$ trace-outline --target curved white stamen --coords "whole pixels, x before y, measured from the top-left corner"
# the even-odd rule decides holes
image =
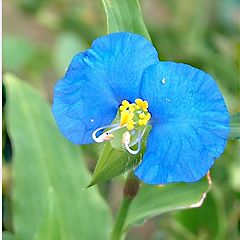
[[[131,147],[136,144],[136,143],[141,142],[143,136],[146,130],[146,128],[144,128],[142,132],[139,132],[138,137],[138,138],[128,145]]]
[[[139,153],[141,146],[141,140],[145,132],[146,128],[141,132],[140,132],[137,139],[130,144],[130,138],[131,136],[129,132],[126,132],[123,137],[123,140],[125,147],[129,153],[133,154],[134,155]],[[138,146],[136,150],[131,150],[133,149],[129,148],[136,144],[137,142],[138,144]]]
[[[139,141],[138,143],[138,147],[137,150],[132,150],[129,146],[129,145],[125,143],[125,146],[128,152],[134,155],[138,153],[139,153],[141,145]]]
[[[92,133],[92,137],[95,142],[99,143],[110,140],[114,137],[113,134],[110,134],[113,132],[124,127],[126,127],[126,125],[121,126],[118,124],[111,124],[113,125],[109,125],[101,127],[97,129]],[[106,129],[107,128],[113,128],[111,129],[110,130],[103,133],[99,136],[97,138],[96,134],[100,131],[104,129]]]

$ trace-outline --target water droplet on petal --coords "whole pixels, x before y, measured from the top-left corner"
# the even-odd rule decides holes
[[[166,79],[164,77],[162,80],[163,85],[164,84],[166,83]]]

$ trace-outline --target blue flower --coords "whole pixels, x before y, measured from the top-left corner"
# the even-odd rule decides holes
[[[111,140],[118,131],[124,132],[122,136],[123,147],[131,154],[137,154],[140,150],[142,137],[144,136],[147,125],[152,126],[147,142],[146,150],[142,161],[135,170],[136,176],[145,182],[151,184],[165,184],[171,182],[194,182],[204,176],[213,164],[215,159],[219,157],[224,150],[229,132],[229,115],[222,96],[215,82],[210,75],[189,65],[179,63],[158,61],[157,52],[150,42],[138,34],[123,32],[110,34],[99,38],[94,41],[90,49],[75,56],[72,61],[64,77],[55,85],[53,103],[53,112],[58,125],[64,136],[75,144],[88,144],[94,141],[101,142]]]

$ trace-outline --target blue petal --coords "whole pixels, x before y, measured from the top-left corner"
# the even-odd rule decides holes
[[[141,77],[145,68],[158,61],[156,50],[149,41],[139,35],[128,33],[114,33],[99,38],[94,41],[90,49],[85,52],[79,54],[74,57],[63,79],[57,83],[54,90],[53,107],[53,112],[58,125],[62,133],[72,142],[78,144],[84,144],[92,142],[91,134],[95,129],[111,123],[115,116],[118,108],[123,98],[133,102],[139,94]]]
[[[224,149],[229,132],[229,115],[222,96],[214,80],[209,75],[202,71],[188,65],[168,62],[161,62],[146,69],[141,86],[141,97],[149,102],[149,109],[152,115],[152,122],[153,128],[148,137],[147,149],[142,161],[136,170],[135,174],[146,183],[153,184],[163,184],[182,181],[187,182],[193,182],[198,180],[205,175],[213,164],[215,159],[220,156]]]

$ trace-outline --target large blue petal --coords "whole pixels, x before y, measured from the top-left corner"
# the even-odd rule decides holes
[[[114,118],[120,103],[124,98],[132,102],[139,96],[140,83],[142,74],[145,68],[158,61],[157,53],[152,44],[140,35],[129,33],[115,33],[98,38],[94,41],[90,49],[75,56],[72,61],[63,79],[57,83],[54,90],[53,107],[53,112],[58,125],[61,131],[68,139],[74,143],[79,144],[92,143],[91,135],[94,130],[102,126],[110,124]]]
[[[136,170],[136,175],[145,182],[151,184],[163,184],[182,181],[187,182],[193,182],[198,180],[205,175],[212,165],[215,159],[220,156],[224,149],[229,132],[229,115],[224,101],[215,81],[209,75],[202,71],[185,64],[166,62],[161,62],[146,69],[141,86],[141,97],[149,102],[149,109],[152,115],[152,123],[153,127],[148,138],[147,149],[142,161]]]

